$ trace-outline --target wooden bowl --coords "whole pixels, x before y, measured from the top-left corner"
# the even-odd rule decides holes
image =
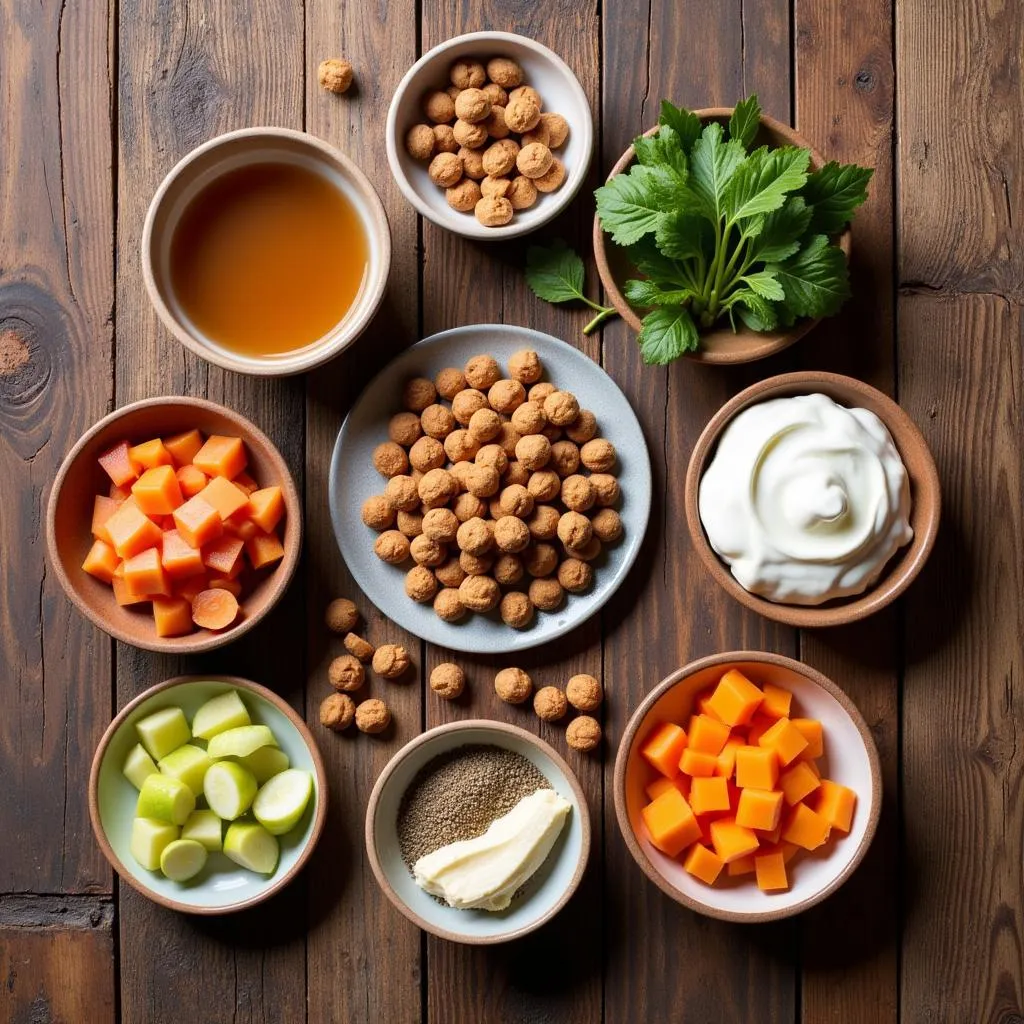
[[[240,637],[254,627],[280,599],[295,573],[301,548],[302,514],[300,499],[287,463],[267,436],[240,413],[204,399],[179,396],[146,399],[113,411],[88,430],[65,457],[52,487],[47,510],[47,543],[50,563],[66,593],[79,611],[104,631],[122,642],[159,653],[192,654],[220,647]],[[241,437],[247,447],[250,474],[263,486],[276,484],[282,487],[286,509],[281,540],[285,550],[283,560],[270,572],[260,574],[254,587],[240,600],[241,615],[234,625],[220,633],[202,630],[182,637],[157,637],[149,608],[119,607],[109,586],[80,569],[93,540],[90,530],[94,496],[107,493],[110,481],[97,461],[99,454],[123,439],[138,442],[196,427],[203,432]]]
[[[741,923],[768,922],[795,915],[822,901],[841,886],[861,862],[876,832],[881,808],[882,786],[879,756],[869,728],[855,705],[840,687],[815,670],[794,660],[772,653],[742,651],[717,654],[688,664],[657,684],[630,718],[619,746],[613,776],[614,800],[618,824],[630,853],[650,880],[675,901],[703,915]],[[856,790],[857,802],[850,834],[832,840],[816,852],[802,851],[789,867],[791,889],[773,894],[760,891],[751,876],[725,877],[725,873],[710,887],[684,871],[681,859],[668,857],[651,844],[642,823],[641,809],[647,801],[643,788],[658,775],[639,752],[649,732],[661,721],[688,722],[696,694],[713,685],[730,668],[737,668],[758,684],[771,683],[790,690],[802,717],[817,718],[823,722],[825,755],[819,761],[824,776]]]
[[[88,790],[90,818],[96,838],[105,857],[121,878],[146,897],[172,910],[203,915],[218,915],[235,912],[261,903],[290,882],[304,866],[320,838],[327,812],[328,790],[326,773],[319,750],[304,721],[286,701],[267,688],[239,676],[178,676],[150,687],[124,707],[107,728],[93,757]],[[139,741],[133,723],[161,708],[180,705],[190,721],[201,703],[231,689],[238,689],[254,723],[269,725],[293,766],[310,772],[314,781],[314,802],[291,832],[279,837],[281,855],[277,870],[270,876],[257,875],[233,863],[221,853],[212,853],[200,874],[186,883],[174,883],[158,872],[147,871],[134,861],[129,851],[131,825],[138,793],[121,772],[127,752]]]
[[[366,813],[365,836],[368,857],[378,884],[395,907],[417,926],[445,940],[475,945],[501,944],[536,930],[561,910],[578,887],[588,860],[591,837],[589,814],[584,793],[572,769],[553,748],[533,734],[515,726],[491,720],[467,720],[436,727],[413,739],[396,753],[383,770],[372,791]],[[553,789],[572,804],[572,811],[551,853],[509,908],[500,912],[455,909],[434,899],[416,884],[400,853],[396,822],[402,797],[418,772],[435,757],[466,744],[483,744],[509,749],[530,760],[550,782]]]
[[[937,535],[941,510],[941,492],[937,471],[926,441],[912,420],[894,401],[876,389],[854,378],[820,371],[804,371],[775,376],[759,382],[737,394],[716,413],[697,440],[688,465],[684,491],[684,503],[690,537],[700,559],[716,581],[741,604],[767,618],[798,628],[828,627],[847,624],[869,616],[892,602],[906,590],[928,559]],[[751,405],[770,399],[821,392],[843,406],[864,408],[879,416],[891,435],[907,471],[911,490],[910,523],[914,533],[912,541],[895,554],[877,582],[862,595],[838,599],[813,607],[783,604],[767,600],[745,590],[712,548],[701,523],[698,506],[699,484],[724,428],[735,415]]]
[[[768,333],[759,333],[742,326],[735,332],[727,325],[701,334],[701,346],[696,352],[685,353],[685,358],[708,364],[732,364],[749,362],[769,357],[792,345],[816,325],[820,319],[804,318],[787,330]],[[637,275],[623,249],[613,243],[603,230],[599,218],[595,215],[593,231],[593,247],[598,272],[608,297],[623,319],[638,333],[641,328],[641,318],[626,299],[618,282]],[[824,164],[823,156],[792,128],[762,113],[760,120],[761,126],[754,144],[774,146],[789,145],[811,149],[811,168],[816,170]],[[733,108],[707,108],[695,112],[704,122],[717,121],[726,126]],[[608,180],[627,169],[635,157],[634,147],[630,146],[611,169]],[[849,259],[851,245],[851,229],[847,229],[835,240]],[[649,137],[658,131],[657,125],[643,133]]]

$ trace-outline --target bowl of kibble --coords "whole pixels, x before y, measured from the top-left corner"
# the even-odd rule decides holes
[[[590,824],[586,798],[573,771],[553,748],[524,729],[495,721],[471,720],[436,727],[405,745],[385,767],[371,793],[366,816],[365,839],[372,871],[385,894],[403,915],[421,928],[441,938],[469,944],[494,944],[512,940],[539,928],[568,902],[584,874],[589,854]]]
[[[620,584],[636,558],[646,527],[651,497],[650,468],[642,431],[624,395],[598,365],[572,346],[540,332],[506,325],[474,325],[446,331],[423,340],[400,355],[367,386],[341,428],[332,460],[329,497],[333,524],[341,552],[357,584],[386,616],[418,636],[449,649],[494,653],[525,649],[563,635],[598,610]]]
[[[566,63],[550,49],[527,37],[505,32],[476,32],[451,39],[430,50],[406,73],[395,92],[387,118],[386,143],[391,170],[401,190],[420,213],[439,226],[476,239],[493,240],[521,235],[537,229],[564,209],[583,183],[593,150],[593,125],[589,104],[580,83]]]

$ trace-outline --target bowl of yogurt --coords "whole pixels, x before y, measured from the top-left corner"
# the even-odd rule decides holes
[[[770,619],[800,628],[836,626],[862,619],[892,602],[911,584],[931,552],[938,531],[941,503],[938,475],[928,446],[915,424],[897,404],[881,392],[854,378],[822,372],[799,372],[772,377],[745,389],[722,407],[703,431],[691,456],[684,490],[688,528],[697,553],[716,581],[742,604]]]

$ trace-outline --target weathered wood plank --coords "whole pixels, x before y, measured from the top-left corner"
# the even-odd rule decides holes
[[[417,339],[419,278],[416,214],[395,185],[387,164],[383,126],[393,89],[416,57],[416,13],[412,0],[384,5],[339,4],[330,0],[308,0],[306,14],[306,126],[310,132],[338,146],[367,172],[386,206],[392,234],[392,264],[389,289],[377,319],[349,352],[307,377],[306,501],[307,505],[307,644],[307,714],[325,758],[331,782],[331,817],[309,871],[307,996],[309,1021],[398,1022],[421,1020],[420,935],[383,897],[366,860],[362,826],[368,795],[385,762],[421,728],[421,692],[418,684],[396,686],[371,675],[363,694],[385,698],[392,710],[395,724],[384,736],[334,735],[318,724],[318,705],[331,690],[325,677],[330,659],[343,651],[341,642],[323,628],[322,611],[330,599],[343,594],[356,600],[368,621],[365,635],[374,643],[404,643],[419,668],[422,662],[421,641],[389,622],[357,590],[338,551],[328,512],[328,475],[333,444],[345,413],[366,382],[396,353]],[[353,62],[357,80],[350,93],[339,97],[320,90],[314,72],[320,60],[340,54]]]
[[[0,857],[0,892],[40,889],[50,892],[110,891],[111,874],[91,836],[84,785],[95,745],[109,718],[111,642],[76,612],[46,568],[44,522],[50,484],[69,446],[109,408],[112,392],[113,235],[114,231],[108,42],[109,13],[104,4],[66,6],[53,1],[29,6],[15,2],[0,3],[3,85],[0,95],[0,135],[3,139],[3,173],[0,179],[0,471],[6,497],[0,523],[0,675],[7,700],[0,721],[0,832],[25,837],[21,855]]]

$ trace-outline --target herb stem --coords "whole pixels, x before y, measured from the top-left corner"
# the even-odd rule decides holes
[[[589,299],[581,293],[578,296],[579,300],[593,310],[599,313],[605,312],[610,308],[601,305],[594,301]]]
[[[588,302],[587,304],[601,310],[583,329],[583,335],[589,335],[607,320],[614,316],[618,315],[616,309],[612,307],[598,307],[593,304]]]

